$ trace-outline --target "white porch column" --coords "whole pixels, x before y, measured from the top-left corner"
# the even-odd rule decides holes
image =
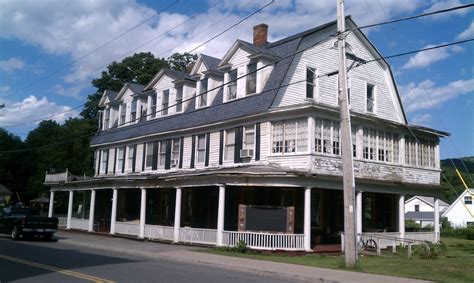
[[[219,187],[219,196],[218,209],[217,230],[217,246],[223,246],[223,236],[224,226],[225,206],[225,190],[226,186],[224,184],[220,184]]]
[[[362,232],[362,191],[357,191],[356,194],[356,230],[357,234],[361,234]]]
[[[400,238],[405,238],[405,196],[403,195],[399,195],[399,201],[398,206],[399,210],[398,215],[398,224],[399,228]]]
[[[177,187],[176,190],[176,197],[175,210],[174,229],[174,238],[173,242],[176,243],[180,242],[179,241],[179,234],[181,211],[181,201],[182,189],[179,187]]]
[[[306,252],[310,252],[312,251],[311,246],[311,187],[306,187],[305,189],[304,202],[304,247]]]
[[[140,225],[139,238],[143,239],[144,237],[145,228],[146,216],[146,194],[147,192],[145,188],[141,188],[141,198],[140,217]]]
[[[70,229],[71,227],[72,210],[73,208],[73,190],[70,190],[69,192],[69,196],[68,209],[67,220],[66,229]]]
[[[439,199],[435,197],[434,200],[434,224],[435,240],[436,242],[440,240],[440,234],[439,215]]]
[[[115,229],[117,210],[117,206],[118,190],[117,188],[113,188],[112,208],[111,217],[110,234],[115,234]]]
[[[91,191],[90,205],[89,218],[89,223],[88,230],[89,232],[93,232],[95,208],[96,191],[97,190],[93,189]]]
[[[52,217],[53,216],[54,200],[54,191],[50,191],[50,200],[48,212],[48,217]]]

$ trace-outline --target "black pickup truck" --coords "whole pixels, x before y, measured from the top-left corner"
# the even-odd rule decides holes
[[[44,217],[38,216],[38,212],[30,208],[13,207],[9,208],[4,208],[2,215],[0,217],[0,233],[10,234],[12,239],[17,241],[20,237],[40,235],[46,240],[48,241],[52,238],[54,233],[58,230],[58,218],[51,217]]]

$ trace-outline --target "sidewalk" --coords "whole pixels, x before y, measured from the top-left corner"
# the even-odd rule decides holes
[[[96,249],[111,251],[152,258],[167,259],[173,261],[200,264],[215,267],[240,271],[265,276],[281,278],[296,281],[319,282],[382,282],[386,283],[395,282],[428,282],[419,280],[389,276],[347,271],[297,265],[241,258],[216,255],[192,251],[200,248],[143,241],[136,241],[122,238],[106,236],[93,235],[71,232],[67,232],[59,232],[57,235],[62,243]]]

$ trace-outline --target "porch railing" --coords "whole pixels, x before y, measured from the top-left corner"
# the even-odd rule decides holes
[[[61,227],[66,227],[67,223],[67,217],[63,216],[59,216],[57,217],[58,219],[58,226]]]
[[[116,222],[115,225],[115,233],[124,235],[137,236],[139,235],[139,229],[140,231],[139,223],[129,222]]]
[[[240,241],[244,241],[248,247],[253,249],[268,250],[279,250],[304,251],[304,234],[277,234],[269,233],[247,232],[227,231],[223,231],[223,244],[226,246],[233,246],[237,245]]]
[[[89,220],[87,219],[83,219],[71,218],[70,226],[72,229],[83,230],[88,230]]]
[[[144,234],[145,238],[161,240],[168,240],[172,241],[174,238],[174,227],[170,226],[147,225],[146,225],[145,226]]]
[[[44,183],[55,183],[66,182],[68,177],[68,173],[67,171],[63,173],[50,174],[46,172],[45,179]]]
[[[435,232],[407,232],[409,233],[405,233],[405,238],[408,239],[418,241],[426,241],[434,243],[438,242],[437,241],[437,236]]]
[[[215,245],[216,244],[217,236],[217,230],[211,229],[192,228],[188,227],[183,227],[185,228],[179,228],[179,241],[182,242],[187,243],[191,243]]]

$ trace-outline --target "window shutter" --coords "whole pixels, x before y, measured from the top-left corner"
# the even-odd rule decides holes
[[[105,174],[109,173],[108,172],[109,158],[110,154],[109,156],[110,152],[109,151],[111,150],[107,149],[107,158],[106,163]]]
[[[141,171],[145,171],[146,155],[146,143],[143,143],[143,147],[142,162],[142,167]]]
[[[136,159],[137,147],[136,145],[132,146],[134,147],[132,166],[132,172],[135,172],[136,166]]]
[[[224,130],[222,130],[220,131],[220,135],[219,152],[219,165],[222,165],[223,163],[223,154],[224,138]]]
[[[256,135],[255,146],[255,160],[258,161],[260,160],[260,136],[261,138],[260,129],[260,123],[256,123],[256,130],[255,137]]]
[[[243,138],[243,127],[236,127],[235,130],[235,140],[234,163],[241,163],[240,152],[241,148],[242,150]]]
[[[192,135],[192,140],[191,157],[190,168],[194,168],[195,166],[195,148],[196,136],[194,135]]]
[[[180,140],[180,144],[179,161],[179,168],[182,168],[183,164],[183,157],[184,141],[184,137],[181,137]]]
[[[114,174],[116,173],[116,169],[117,153],[117,148],[115,148],[114,159],[113,168],[113,172]]]
[[[207,133],[206,136],[206,150],[205,161],[205,165],[206,167],[209,166],[209,158],[210,142],[210,133]]]
[[[100,173],[101,161],[101,150],[99,150],[98,153],[98,162],[96,166],[97,166],[97,175],[101,174]]]
[[[165,169],[170,169],[171,161],[171,145],[172,141],[173,140],[170,139],[166,140],[166,147],[165,164]]]
[[[121,171],[123,174],[125,171],[125,163],[128,161],[124,158],[126,157],[126,153],[127,147],[125,146],[122,148],[124,149],[123,158],[122,166]]]
[[[158,142],[153,142],[152,147],[152,152],[153,150],[152,157],[152,170],[157,170],[158,162]]]

